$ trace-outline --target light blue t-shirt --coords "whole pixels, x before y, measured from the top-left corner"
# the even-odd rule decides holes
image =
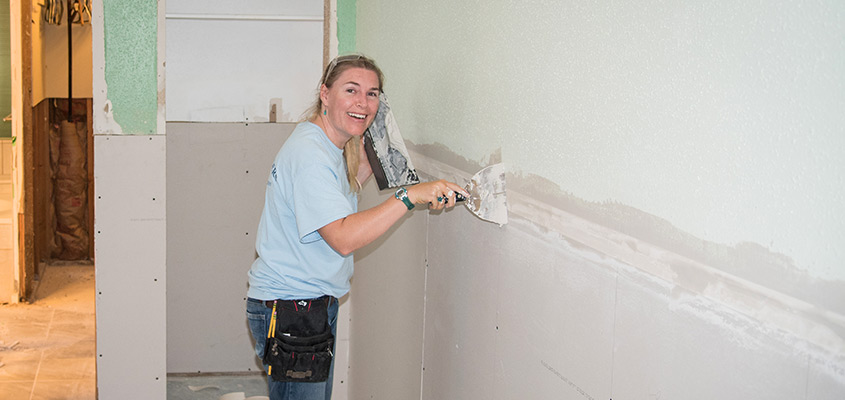
[[[342,149],[337,148],[317,125],[304,121],[298,125],[276,155],[266,186],[265,203],[257,231],[256,248],[258,255],[248,274],[249,284],[248,296],[260,300],[313,298],[328,294],[337,297],[345,295],[350,289],[349,280],[353,272],[353,255],[343,256],[328,245],[316,230],[332,222],[357,212],[357,195],[350,190]]]

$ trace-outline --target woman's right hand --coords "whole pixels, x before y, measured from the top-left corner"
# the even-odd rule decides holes
[[[469,196],[465,189],[455,183],[444,180],[437,180],[439,181],[425,182],[407,187],[408,197],[414,204],[429,204],[429,209],[438,210],[449,207],[453,207],[456,203],[456,193],[460,193],[467,199]]]

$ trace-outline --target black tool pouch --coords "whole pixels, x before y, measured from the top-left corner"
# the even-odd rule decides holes
[[[334,338],[329,324],[327,310],[331,298],[325,297],[311,300],[277,301],[276,306],[275,327],[270,331],[264,351],[264,363],[270,366],[268,374],[276,381],[297,382],[322,382],[327,380],[331,366],[333,354]]]

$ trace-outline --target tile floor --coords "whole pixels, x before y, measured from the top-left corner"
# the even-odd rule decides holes
[[[31,400],[96,400],[95,298],[94,265],[48,265],[35,290],[34,299],[31,303],[0,304],[0,399]],[[167,376],[167,400],[207,400],[252,398],[256,400],[267,399],[267,380],[261,373],[225,375],[181,375]]]
[[[96,398],[95,328],[94,305],[94,265],[48,266],[36,287],[33,302],[0,305],[0,399],[68,399],[90,400]]]

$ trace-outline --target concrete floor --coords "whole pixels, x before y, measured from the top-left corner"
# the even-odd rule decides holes
[[[95,277],[94,265],[48,265],[35,290],[32,303],[0,304],[0,399],[43,400],[96,400]],[[254,373],[247,375],[181,375],[167,376],[167,400],[242,400],[247,397],[251,400],[267,399],[267,383],[263,374]]]

